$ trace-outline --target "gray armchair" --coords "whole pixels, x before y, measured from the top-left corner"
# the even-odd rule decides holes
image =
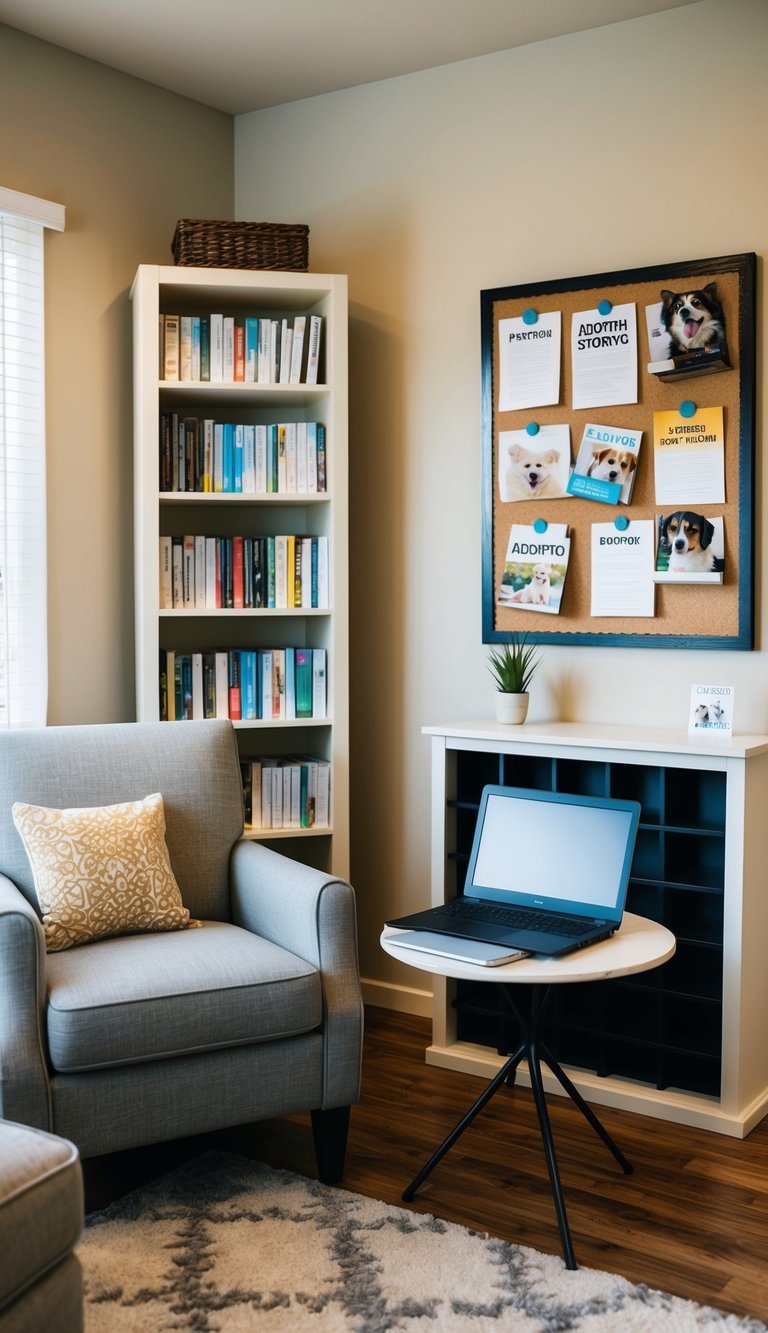
[[[362,1022],[353,891],[347,883],[281,856],[258,842],[244,841],[241,780],[234,731],[226,721],[62,727],[0,734],[0,1116],[70,1138],[85,1157],[309,1109],[321,1180],[339,1180],[343,1167],[350,1107],[359,1097]],[[164,797],[167,847],[185,905],[203,923],[200,929],[118,936],[47,954],[29,860],[10,813],[13,801],[58,808],[101,806],[141,799],[153,791]]]

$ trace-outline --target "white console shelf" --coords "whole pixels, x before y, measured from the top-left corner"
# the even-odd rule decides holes
[[[768,735],[738,735],[728,740],[690,740],[685,732],[569,723],[529,724],[517,728],[483,721],[423,728],[432,745],[432,900],[435,905],[461,891],[480,794],[486,783],[639,799],[642,811],[626,908],[670,927],[679,942],[674,959],[642,977],[558,990],[553,999],[549,1043],[587,1100],[743,1138],[768,1111],[768,968],[765,957],[768,934]],[[515,1037],[508,1017],[494,1012],[494,986],[435,979],[433,1041],[427,1052],[428,1063],[489,1077],[503,1064],[503,1052]],[[560,1091],[552,1079],[547,1091]]]

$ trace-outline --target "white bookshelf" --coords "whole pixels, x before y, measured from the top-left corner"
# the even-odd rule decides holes
[[[281,849],[347,878],[349,873],[348,676],[347,280],[346,276],[141,265],[132,286],[134,341],[134,527],[136,707],[138,721],[159,719],[159,650],[189,651],[287,646],[323,648],[327,651],[328,699],[326,719],[237,721],[235,725],[242,759],[294,753],[313,754],[331,761],[331,818],[329,828],[256,830],[245,835],[282,843]],[[329,609],[160,610],[159,601],[159,535],[274,535],[281,531],[328,537],[331,593]],[[309,495],[216,494],[161,492],[159,488],[160,413],[164,411],[249,422],[314,421],[325,424],[327,491]],[[321,382],[316,385],[188,382],[170,382],[159,379],[159,317],[162,313],[207,315],[213,312],[275,318],[314,313],[322,316]]]

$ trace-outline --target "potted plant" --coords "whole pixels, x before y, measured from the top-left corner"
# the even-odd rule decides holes
[[[528,637],[526,633],[519,634],[513,633],[509,642],[489,653],[489,668],[496,682],[496,717],[499,722],[519,724],[524,722],[527,715],[529,700],[528,687],[540,661],[536,648],[528,643]]]

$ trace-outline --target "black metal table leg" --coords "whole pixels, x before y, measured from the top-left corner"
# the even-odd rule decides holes
[[[537,1112],[545,1155],[555,1206],[566,1268],[573,1271],[577,1268],[566,1210],[544,1090],[539,1058],[537,1036],[532,1036],[529,1043],[528,1060],[532,1090]]]
[[[541,1054],[543,1059],[570,1098],[574,1102],[585,1118],[605,1144],[621,1167],[625,1174],[632,1174],[634,1169],[632,1163],[628,1160],[579,1091],[559,1064],[552,1056],[546,1047],[542,1043]]]
[[[512,1082],[517,1068],[524,1057],[528,1062],[532,1088],[554,1201],[565,1263],[569,1270],[577,1269],[541,1072],[542,1059],[627,1175],[634,1169],[568,1076],[551,1054],[541,1037],[543,1015],[550,988],[544,984],[504,985],[505,999],[520,1023],[522,1040],[518,1048],[505,1063],[466,1113],[402,1194],[403,1201],[410,1201],[429,1174],[503,1084]]]
[[[527,1042],[523,1042],[518,1049],[504,1064],[466,1114],[461,1119],[417,1175],[402,1193],[401,1197],[403,1201],[410,1201],[419,1187],[447,1152],[508,1077],[513,1073],[521,1059],[527,1054]]]

